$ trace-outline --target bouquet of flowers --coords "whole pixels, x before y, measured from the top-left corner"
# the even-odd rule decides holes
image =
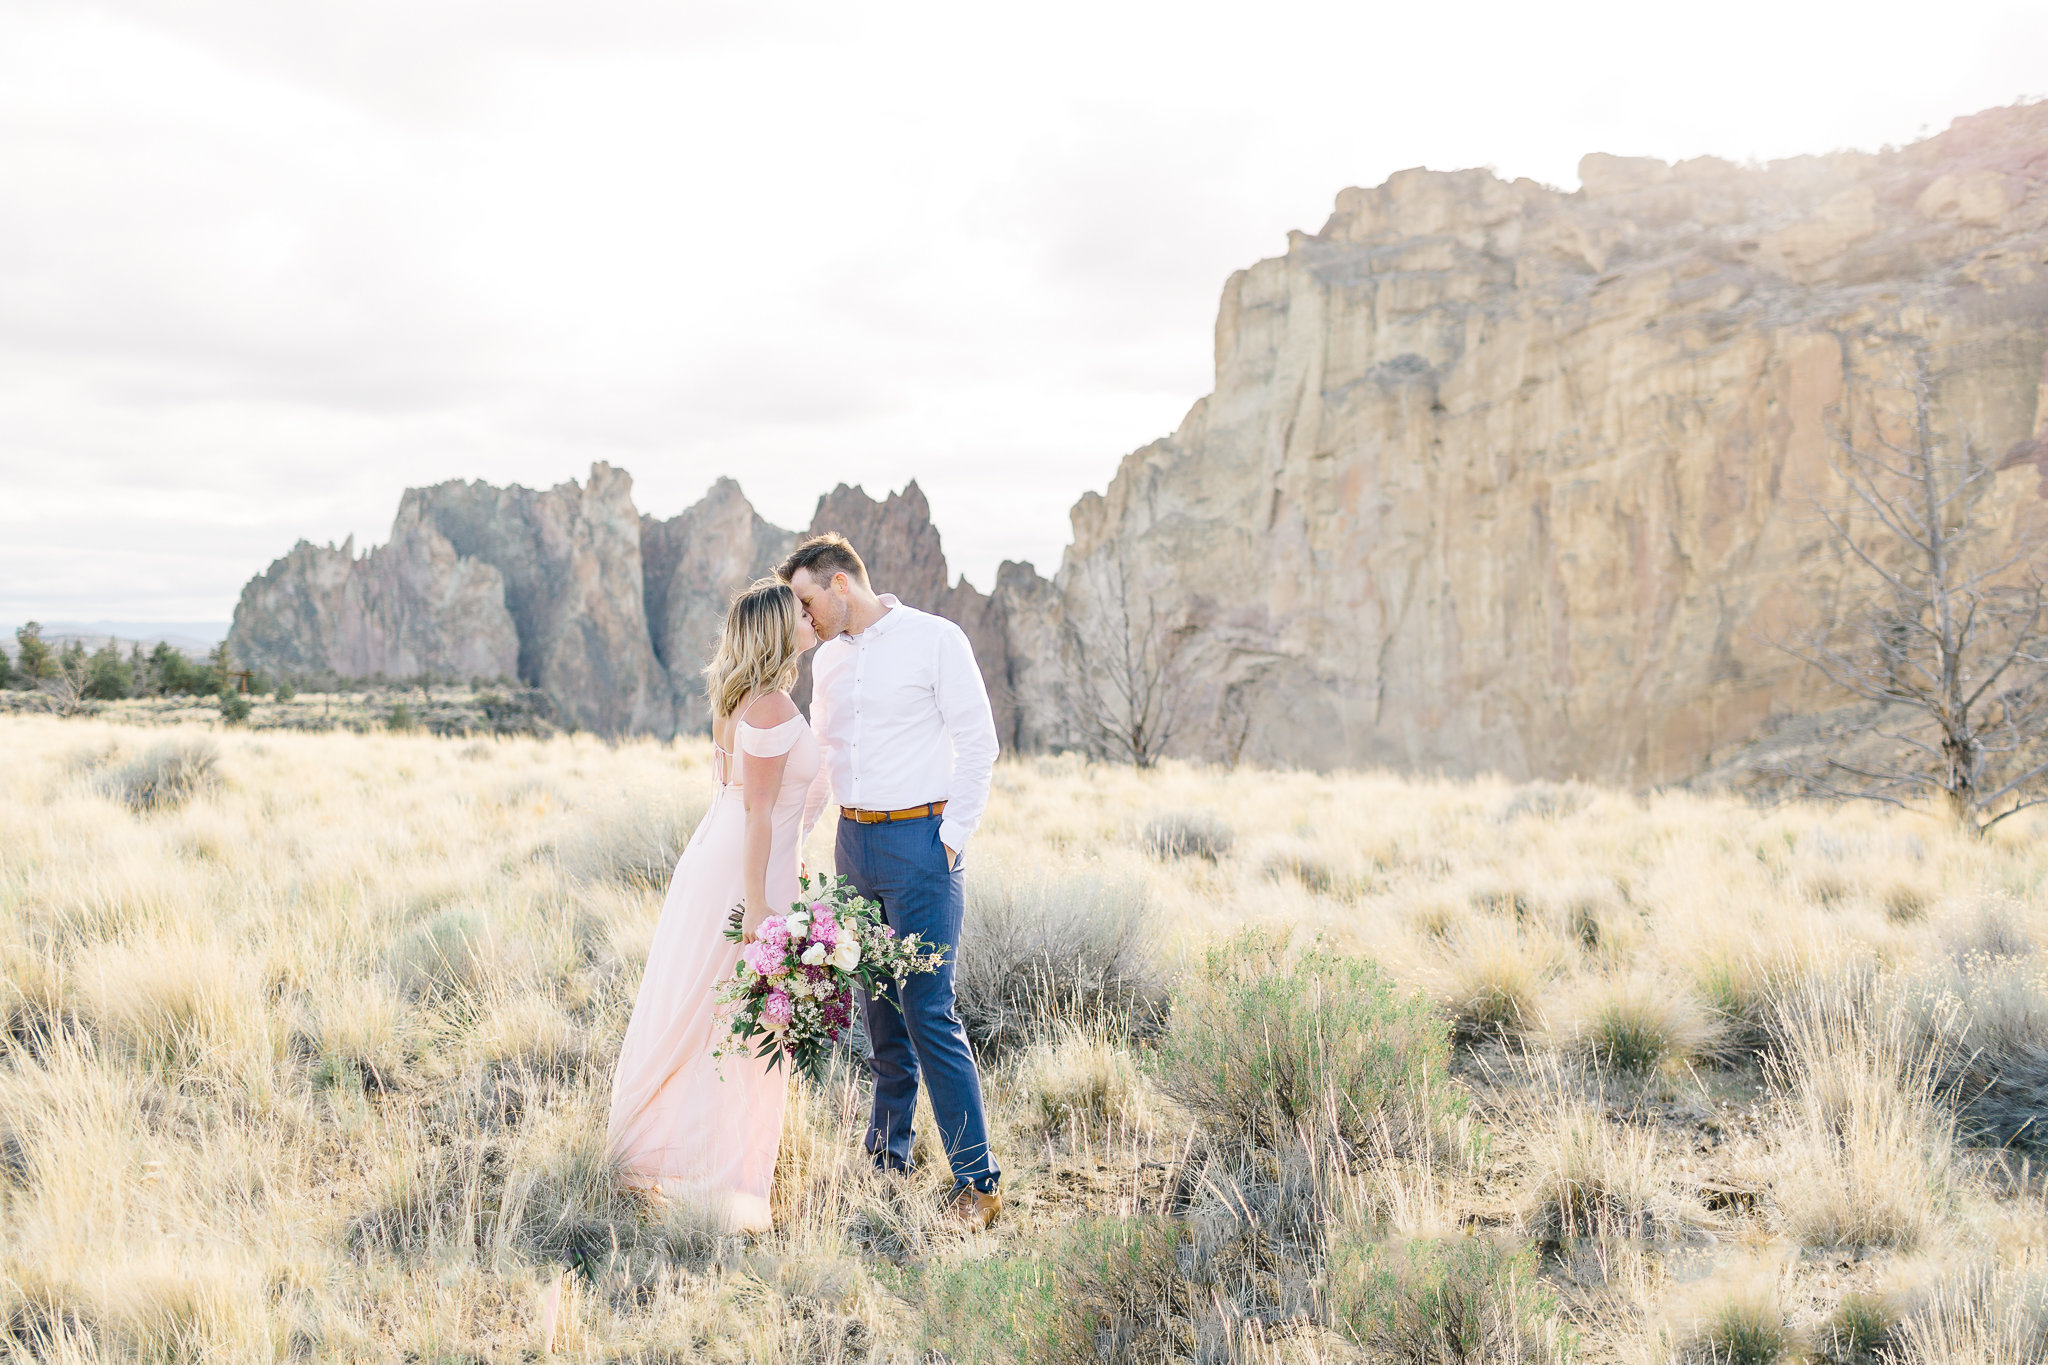
[[[730,1036],[713,1055],[749,1052],[775,1069],[785,1056],[813,1080],[821,1080],[833,1043],[852,1020],[854,989],[872,995],[888,981],[900,984],[913,974],[937,972],[948,945],[927,945],[915,934],[900,938],[882,920],[879,908],[856,894],[845,878],[803,878],[801,898],[787,914],[766,918],[743,949],[733,975],[719,990],[719,1004],[730,1010]],[[743,943],[743,910],[735,907],[724,937]]]

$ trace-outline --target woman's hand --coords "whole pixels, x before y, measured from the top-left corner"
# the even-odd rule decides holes
[[[746,904],[741,924],[742,942],[750,944],[756,941],[759,926],[767,916],[758,905],[750,900]]]

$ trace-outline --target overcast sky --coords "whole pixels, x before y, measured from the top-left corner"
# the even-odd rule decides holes
[[[300,538],[381,543],[403,487],[458,477],[551,486],[604,459],[631,470],[642,510],[672,515],[729,473],[772,521],[802,527],[820,493],[842,479],[880,493],[919,479],[955,567],[986,588],[1003,557],[1057,566],[1073,499],[1105,484],[1123,454],[1171,430],[1210,382],[1214,307],[1230,271],[1284,250],[1287,230],[1319,228],[1337,191],[1411,165],[1494,168],[1573,189],[1582,152],[1759,158],[1908,141],[1973,110],[2048,91],[2048,20],[2037,3],[1460,4],[782,3],[594,0],[133,0],[0,0],[0,619],[226,620],[242,583]]]

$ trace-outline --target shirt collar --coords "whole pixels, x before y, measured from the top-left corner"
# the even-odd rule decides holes
[[[904,608],[898,598],[892,594],[880,594],[876,599],[890,609],[885,614],[862,632],[861,636],[874,636],[886,632],[908,609]]]

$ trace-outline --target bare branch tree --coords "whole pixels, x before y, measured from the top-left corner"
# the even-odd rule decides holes
[[[1829,534],[1866,593],[1850,595],[1863,605],[1829,617],[1803,640],[1780,644],[1838,688],[1877,707],[1877,719],[1860,732],[1853,754],[1836,753],[1817,765],[1777,769],[1816,794],[1907,806],[1933,798],[1959,826],[1980,835],[2017,812],[2048,800],[2048,542],[2020,527],[2002,547],[1988,502],[1997,470],[1968,435],[1944,439],[1934,429],[1934,381],[1923,341],[1896,337],[1911,357],[1901,386],[1912,403],[1912,432],[1901,439],[1887,435],[1880,419],[1860,445],[1848,431],[1838,437],[1832,463],[1845,488],[1835,500],[1814,499]]]
[[[37,689],[48,696],[57,715],[65,717],[75,716],[90,711],[91,660],[78,642],[73,641],[65,649],[53,653],[48,672],[37,681]]]
[[[1129,762],[1142,769],[1154,766],[1181,727],[1188,698],[1188,632],[1169,627],[1149,595],[1135,593],[1126,559],[1121,552],[1108,559],[1089,559],[1083,568],[1090,608],[1077,619],[1070,613],[1060,644],[1063,697],[1084,749],[1098,757]]]

